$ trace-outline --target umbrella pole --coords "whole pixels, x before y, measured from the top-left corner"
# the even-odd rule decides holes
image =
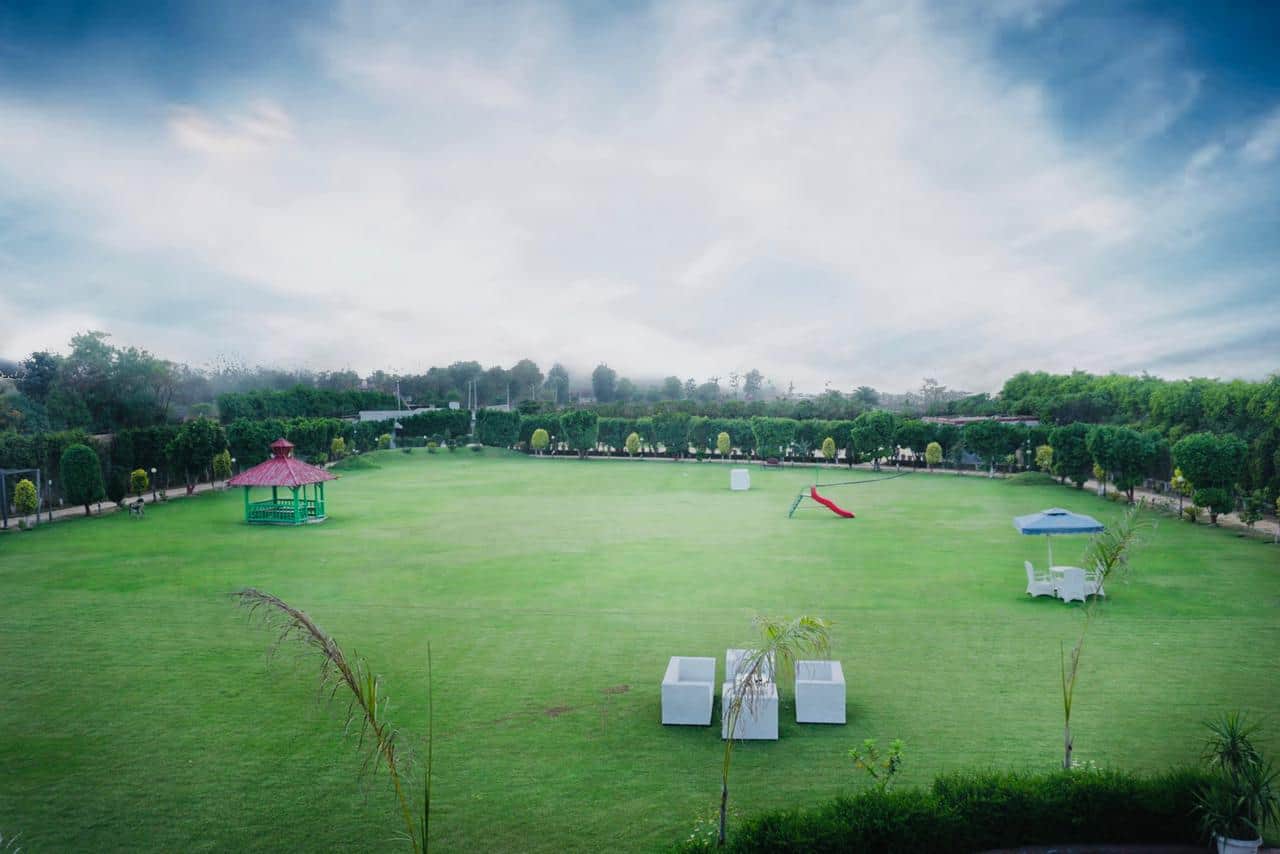
[[[1046,535],[1046,538],[1048,546],[1048,553],[1049,565],[1051,569],[1053,565],[1052,546],[1052,539],[1051,535]]]

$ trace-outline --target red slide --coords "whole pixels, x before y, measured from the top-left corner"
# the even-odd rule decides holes
[[[839,516],[846,518],[855,518],[855,514],[838,506],[832,501],[820,495],[817,491],[816,486],[811,487],[810,496],[813,500],[826,507]]]

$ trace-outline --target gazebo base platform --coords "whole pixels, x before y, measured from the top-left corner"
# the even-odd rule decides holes
[[[323,522],[326,518],[322,502],[310,500],[300,500],[296,503],[291,499],[274,501],[268,500],[250,503],[246,509],[246,520],[249,524],[266,525],[282,525],[291,526]]]

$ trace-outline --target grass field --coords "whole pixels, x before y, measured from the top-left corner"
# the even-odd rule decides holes
[[[1061,759],[1060,643],[1073,644],[1082,622],[1080,606],[1024,597],[1023,559],[1044,565],[1045,540],[1017,535],[1010,517],[1056,505],[1112,519],[1120,507],[1074,490],[925,474],[829,491],[859,516],[848,522],[812,509],[787,520],[788,502],[813,472],[752,470],[752,491],[729,493],[727,466],[532,459],[487,450],[484,455],[379,454],[381,469],[350,472],[328,490],[330,521],[300,529],[250,528],[242,523],[239,491],[168,503],[138,521],[121,514],[54,525],[0,540],[0,834],[22,833],[26,850],[389,850],[398,826],[383,778],[355,784],[360,755],[340,738],[341,708],[316,702],[315,660],[284,652],[268,663],[269,632],[248,622],[226,594],[243,586],[259,586],[302,608],[384,676],[396,721],[410,738],[425,732],[425,649],[431,640],[437,691],[433,843],[442,850],[653,850],[686,835],[717,803],[721,741],[716,727],[666,729],[659,724],[659,682],[672,654],[717,656],[749,640],[752,613],[825,615],[848,680],[848,726],[797,726],[785,688],[779,742],[742,744],[735,755],[731,805],[745,813],[779,805],[812,803],[862,785],[845,753],[864,738],[905,739],[907,782],[959,767],[1051,768]],[[1077,759],[1144,771],[1195,761],[1206,716],[1238,706],[1266,719],[1265,748],[1280,751],[1280,549],[1165,518],[1135,554],[1132,582],[1115,585],[1085,647],[1074,720]],[[1061,538],[1054,549],[1060,563],[1079,557],[1085,540]]]

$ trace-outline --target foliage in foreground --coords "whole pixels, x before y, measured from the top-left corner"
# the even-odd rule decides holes
[[[386,769],[394,790],[404,827],[403,836],[415,854],[428,849],[431,781],[430,683],[428,687],[428,740],[421,813],[415,818],[409,795],[407,775],[412,758],[401,746],[398,729],[388,721],[389,699],[382,688],[381,678],[373,673],[363,656],[347,657],[336,640],[322,629],[304,612],[289,605],[277,597],[254,588],[246,588],[234,594],[241,604],[279,634],[274,648],[292,639],[319,654],[321,659],[320,688],[332,699],[340,693],[350,694],[343,733],[358,732],[358,747],[366,752],[364,767],[376,771],[380,766]],[[430,643],[427,648],[428,684],[430,680]]]
[[[1174,770],[1151,778],[1117,771],[1074,771],[1034,774],[994,772],[960,772],[939,776],[928,788],[870,789],[853,796],[843,796],[813,808],[771,811],[742,821],[726,846],[732,852],[957,852],[1031,845],[1102,843],[1197,843],[1200,838],[1193,813],[1196,792],[1206,781],[1205,773],[1194,770]],[[675,850],[685,852],[710,851],[713,847],[701,838],[679,844]]]

